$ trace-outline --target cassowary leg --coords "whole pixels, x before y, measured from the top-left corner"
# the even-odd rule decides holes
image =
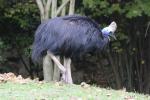
[[[53,81],[59,81],[60,79],[60,70],[56,64],[54,64],[54,68]],[[55,57],[60,61],[60,57],[59,56]]]
[[[61,81],[67,83],[68,79],[67,78],[67,68],[66,71],[63,75],[62,73]],[[64,58],[64,62],[63,62],[65,69],[67,65],[66,59],[65,61],[65,56]]]
[[[47,55],[51,57],[51,58],[61,71],[63,73],[67,72],[66,71],[66,70],[62,64],[60,62],[52,53],[48,52],[47,51]]]
[[[69,58],[65,58],[64,56],[64,67],[66,68],[66,72],[62,77],[66,83],[72,84],[73,83],[71,75],[71,59]]]
[[[73,84],[73,82],[71,74],[71,59],[70,58],[66,58],[67,64],[66,69],[67,71],[68,83]]]

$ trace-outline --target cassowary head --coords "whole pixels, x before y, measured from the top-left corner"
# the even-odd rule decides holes
[[[103,36],[108,38],[110,41],[110,37],[114,38],[115,40],[116,38],[114,32],[116,31],[117,27],[116,21],[115,23],[114,21],[112,22],[111,23],[108,27],[103,28],[102,31]]]

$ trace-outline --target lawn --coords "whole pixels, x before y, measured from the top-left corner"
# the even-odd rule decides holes
[[[22,83],[22,84],[14,82],[2,82],[4,83],[0,83],[0,100],[150,100],[150,96],[148,95],[144,95],[136,93],[130,93],[126,92],[123,90],[115,90],[109,89],[99,88],[95,86],[81,85],[67,85],[60,83],[52,83],[34,82]]]

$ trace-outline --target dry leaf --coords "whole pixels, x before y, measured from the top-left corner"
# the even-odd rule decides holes
[[[85,88],[89,88],[90,86],[90,85],[84,82],[82,82],[81,85],[81,87]]]

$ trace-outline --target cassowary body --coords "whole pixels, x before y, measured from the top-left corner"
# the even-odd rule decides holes
[[[35,38],[33,46],[32,59],[35,61],[37,61],[45,55],[46,55],[47,51],[56,56],[56,55],[63,56],[66,58],[68,58],[77,57],[86,53],[91,53],[96,51],[100,51],[108,44],[109,40],[109,38],[116,29],[116,23],[113,28],[109,27],[102,30],[101,29],[96,22],[87,17],[83,16],[72,15],[72,16],[57,17],[42,23],[38,28],[35,35]]]

